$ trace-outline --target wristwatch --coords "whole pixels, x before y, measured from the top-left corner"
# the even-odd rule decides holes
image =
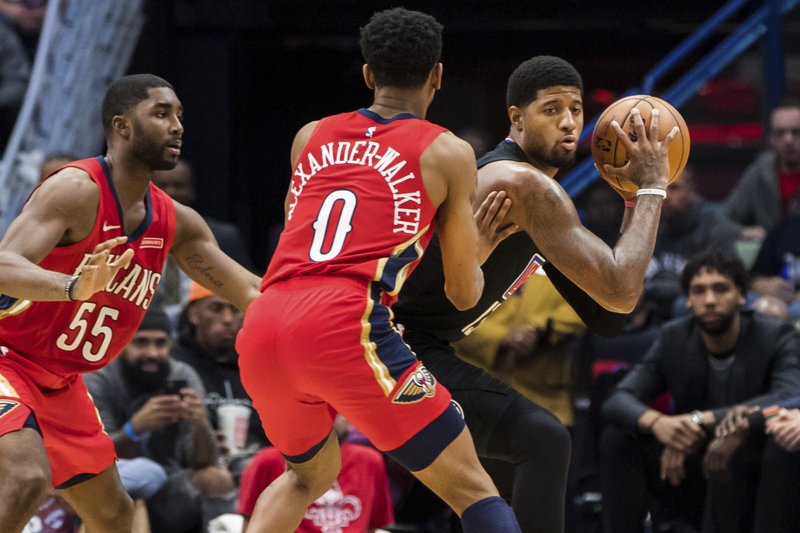
[[[698,410],[693,410],[689,415],[691,421],[699,426],[703,426],[704,417],[702,412]]]

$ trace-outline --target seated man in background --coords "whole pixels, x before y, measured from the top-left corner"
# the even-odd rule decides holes
[[[341,444],[342,466],[333,487],[309,506],[297,531],[301,533],[361,533],[374,530],[392,523],[394,518],[387,474],[382,455],[376,450],[370,447],[345,441],[351,426],[340,414],[335,421],[335,428]],[[238,508],[238,512],[245,516],[245,531],[259,495],[269,484],[286,470],[286,463],[279,451],[270,447],[260,451],[247,466],[242,476]]]
[[[151,309],[145,316],[137,332],[119,357],[99,371],[85,375],[84,379],[96,405],[105,429],[115,444],[117,455],[124,459],[144,458],[163,467],[167,474],[166,483],[146,501],[153,531],[180,533],[200,531],[207,520],[233,508],[228,498],[234,488],[233,480],[227,469],[219,467],[216,440],[201,398],[205,396],[205,390],[195,371],[187,364],[170,359],[171,340],[169,319],[164,312]],[[133,464],[130,470],[122,463],[120,476],[123,481],[130,476],[139,479],[149,473]]]
[[[681,281],[692,315],[665,324],[643,361],[632,369],[604,404],[603,416],[607,423],[601,436],[600,454],[604,528],[607,533],[640,532],[651,500],[658,504],[650,510],[656,522],[680,520],[694,527],[721,533],[750,531],[755,496],[763,443],[754,440],[734,458],[728,476],[713,476],[706,482],[703,477],[702,458],[708,438],[729,409],[737,404],[767,405],[800,390],[800,370],[796,332],[790,325],[743,311],[747,281],[744,265],[734,256],[712,252],[693,258],[685,267]],[[647,406],[663,393],[671,393],[674,414],[662,413]]]
[[[202,382],[206,392],[205,401],[213,428],[221,429],[217,411],[220,406],[234,404],[252,408],[252,403],[241,382],[235,345],[236,336],[242,326],[243,314],[238,308],[196,283],[192,283],[189,299],[179,322],[177,341],[172,351],[173,358],[188,364],[196,371]],[[268,443],[256,412],[251,409],[246,441],[242,443],[224,443],[228,453],[235,452],[235,448],[262,447]]]

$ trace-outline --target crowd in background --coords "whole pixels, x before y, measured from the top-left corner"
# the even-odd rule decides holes
[[[708,202],[695,191],[700,175],[690,164],[671,187],[663,204],[656,247],[645,281],[645,290],[622,335],[608,339],[590,334],[543,274],[535,276],[500,309],[458,345],[459,355],[503,380],[552,411],[570,428],[573,440],[567,525],[575,531],[711,531],[733,521],[761,531],[781,531],[798,521],[800,465],[800,355],[795,332],[800,321],[800,102],[788,101],[770,114],[767,149],[746,168],[724,202]],[[234,343],[244,317],[237,308],[190,281],[174,264],[167,262],[156,298],[138,332],[118,359],[85,379],[106,429],[117,445],[118,467],[125,488],[136,501],[136,530],[157,532],[242,531],[261,491],[284,470],[283,459],[269,444],[240,380]],[[336,429],[343,444],[343,467],[335,485],[307,511],[301,531],[458,531],[457,520],[444,504],[392,461],[375,450],[354,426],[339,418]],[[32,37],[41,26],[45,3],[0,0],[0,146],[4,145],[23,98],[33,56]],[[584,224],[610,245],[616,241],[624,205],[607,185],[599,181],[577,198]],[[26,529],[28,533],[77,531],[81,525],[68,506],[53,493]],[[192,206],[195,196],[191,166],[184,160],[173,170],[159,173],[153,181],[177,201]],[[206,219],[223,251],[253,271],[253,260],[234,224]],[[42,178],[77,156],[51,153],[42,164]],[[469,132],[478,155],[490,144],[479,127]]]

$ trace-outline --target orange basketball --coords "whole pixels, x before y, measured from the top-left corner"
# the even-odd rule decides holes
[[[688,128],[682,116],[672,105],[662,99],[648,95],[636,95],[623,98],[611,104],[598,119],[592,137],[592,155],[602,177],[613,185],[632,193],[638,191],[638,186],[631,182],[616,176],[608,176],[603,170],[602,165],[607,164],[618,167],[626,164],[629,158],[626,148],[619,140],[616,132],[611,126],[611,121],[615,119],[632,140],[636,138],[631,121],[631,111],[635,106],[643,117],[645,130],[649,133],[652,109],[659,109],[659,140],[663,140],[674,126],[678,125],[680,131],[670,144],[669,151],[670,174],[669,179],[670,184],[680,175],[687,163],[690,149],[690,140]]]

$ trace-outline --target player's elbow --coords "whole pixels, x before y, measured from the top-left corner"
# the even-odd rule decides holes
[[[445,281],[445,294],[454,307],[460,311],[464,311],[472,308],[477,304],[483,291],[484,283],[483,274],[480,269],[477,269],[471,279],[461,280],[457,282]]]

